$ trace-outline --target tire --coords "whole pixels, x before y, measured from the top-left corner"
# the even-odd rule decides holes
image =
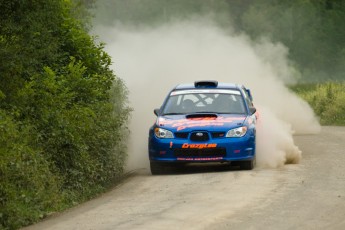
[[[251,170],[255,167],[256,163],[256,159],[254,157],[254,159],[246,161],[243,161],[239,162],[240,168],[242,170]]]
[[[161,175],[165,173],[166,173],[166,169],[162,163],[154,162],[150,162],[150,166],[151,174],[154,175]]]

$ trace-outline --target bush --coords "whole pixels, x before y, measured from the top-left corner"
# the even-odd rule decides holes
[[[345,125],[345,83],[341,83],[329,82],[330,83],[315,84],[311,84],[299,85],[292,87],[294,91],[309,103],[314,110],[316,114],[320,119],[320,123],[323,125]]]
[[[125,157],[125,149],[114,151],[124,140],[122,131],[126,123],[129,111],[126,107],[124,87],[119,79],[115,83],[113,89],[118,95],[119,102],[116,106],[110,99],[110,91],[106,95],[101,76],[96,74],[86,76],[86,69],[81,62],[77,62],[72,58],[70,64],[61,70],[65,75],[59,75],[49,68],[45,68],[44,76],[39,75],[32,77],[31,81],[20,91],[21,109],[21,116],[32,124],[36,124],[36,132],[35,142],[44,152],[47,159],[53,163],[60,177],[64,178],[63,187],[73,193],[77,191],[80,197],[76,202],[84,199],[101,190],[122,173]]]
[[[19,227],[36,221],[52,211],[59,210],[59,204],[61,204],[61,197],[59,188],[61,183],[58,177],[54,175],[51,169],[51,164],[44,158],[42,150],[33,148],[30,144],[31,140],[30,129],[16,124],[11,117],[2,110],[0,110],[0,175],[1,179],[0,190],[0,229],[14,229]]]
[[[6,1],[0,0],[0,6],[2,10],[0,32],[0,59],[2,60],[0,68],[0,190],[0,229],[15,229],[32,223],[50,214],[90,198],[108,188],[122,175],[126,154],[125,141],[128,134],[127,123],[130,110],[127,105],[127,90],[124,84],[110,69],[111,60],[108,54],[103,51],[103,44],[98,44],[88,34],[83,23],[76,19],[72,14],[73,8],[72,0],[64,0]]]

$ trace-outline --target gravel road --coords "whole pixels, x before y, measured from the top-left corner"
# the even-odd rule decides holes
[[[50,229],[57,230],[79,229],[83,230],[92,229],[109,230],[116,229],[245,229],[345,229],[345,127],[322,127],[322,133],[315,135],[303,135],[294,137],[295,142],[303,152],[303,159],[299,164],[286,166],[276,169],[256,168],[252,171],[239,171],[234,168],[198,165],[191,167],[180,173],[172,175],[152,176],[147,169],[139,170],[117,187],[100,197],[25,229],[30,230]]]

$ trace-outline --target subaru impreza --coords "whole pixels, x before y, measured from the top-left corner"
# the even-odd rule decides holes
[[[238,166],[242,169],[249,170],[255,168],[256,150],[256,126],[257,118],[252,96],[251,91],[244,86],[238,84],[222,83],[215,81],[198,81],[188,84],[180,84],[173,88],[168,94],[161,107],[154,110],[157,119],[149,131],[148,148],[151,174],[162,174],[169,168],[187,163],[216,162],[227,163]]]

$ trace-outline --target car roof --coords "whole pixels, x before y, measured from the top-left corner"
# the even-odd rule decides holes
[[[198,81],[200,82],[188,83],[180,84],[176,86],[173,90],[177,90],[192,89],[239,89],[243,86],[241,85],[240,85],[232,83],[225,83],[214,81]],[[214,85],[208,85],[200,87],[197,86],[197,83],[206,83],[216,84]]]

